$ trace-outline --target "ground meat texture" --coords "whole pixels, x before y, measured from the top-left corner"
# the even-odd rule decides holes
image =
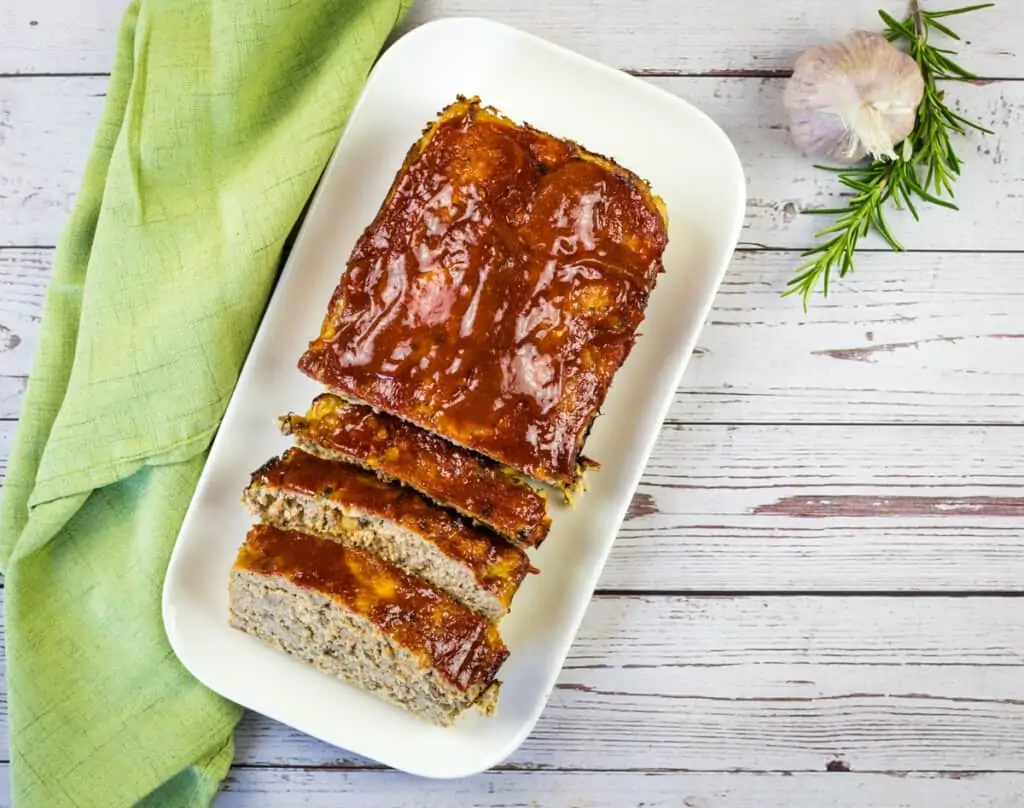
[[[430,722],[446,726],[471,705],[489,713],[495,709],[498,683],[495,677],[508,652],[493,626],[440,593],[432,592],[406,574],[371,555],[319,539],[259,525],[252,530],[233,567],[229,587],[231,625],[315,667],[389,701]],[[318,574],[307,575],[300,554],[316,556]],[[381,617],[400,605],[404,619],[393,624]]]
[[[286,530],[296,530],[331,539],[351,547],[369,551],[438,588],[481,615],[495,621],[507,614],[512,599],[529,567],[529,563],[522,551],[507,544],[499,550],[486,545],[479,553],[472,552],[474,543],[488,544],[491,540],[484,536],[469,539],[469,552],[463,542],[450,541],[430,523],[412,519],[401,522],[386,518],[367,509],[368,500],[356,498],[351,475],[365,475],[373,478],[372,486],[386,487],[369,472],[314,458],[293,450],[278,462],[271,461],[255,474],[244,495],[244,502],[266,522]],[[294,469],[315,464],[318,481],[328,473],[333,475],[333,486],[325,483],[319,495],[304,493],[303,486],[295,484]],[[419,507],[438,508],[431,503],[417,503]],[[403,492],[403,496],[416,497],[413,492]]]

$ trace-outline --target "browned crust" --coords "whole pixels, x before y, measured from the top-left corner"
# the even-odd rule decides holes
[[[450,508],[523,547],[538,547],[551,529],[545,496],[522,479],[520,475],[488,458],[455,445],[404,420],[330,394],[322,394],[312,402],[304,417],[293,413],[280,417],[279,426],[284,434],[293,436],[300,449],[327,459],[355,464],[371,471],[383,480],[409,486],[440,505]]]
[[[374,221],[388,208],[406,172],[428,148],[439,128],[449,121],[467,115],[476,120],[531,133],[558,143],[571,145],[575,150],[574,158],[596,165],[618,177],[639,193],[649,209],[656,211],[667,231],[668,217],[664,201],[653,193],[648,182],[611,159],[591,151],[568,139],[560,139],[527,124],[518,124],[503,115],[493,107],[482,105],[479,98],[459,96],[456,102],[443,109],[435,120],[426,126],[422,135],[409,150],[380,207]],[[562,490],[566,499],[583,488],[583,476],[586,470],[598,466],[582,456],[583,446],[614,376],[631,351],[636,334],[622,342],[623,354],[607,377],[599,379],[597,405],[586,416],[586,420],[574,439],[576,461],[569,474],[548,475],[537,468],[528,471],[534,478]],[[312,343],[300,362],[300,367],[315,378],[313,354],[313,345],[321,345],[335,333],[330,322],[335,305],[343,301],[334,297],[320,337]],[[498,459],[498,455],[493,455],[470,442],[461,441],[445,430],[444,439],[462,448]],[[347,391],[332,389],[327,379],[320,379],[333,393],[365,406],[378,407],[379,402],[367,401]],[[416,425],[417,420],[399,409],[390,410],[392,416]],[[374,226],[371,222],[366,233]],[[527,469],[515,462],[516,467]]]
[[[250,489],[260,488],[307,496],[330,503],[343,510],[355,511],[386,520],[421,537],[435,546],[441,553],[471,570],[481,588],[495,596],[506,608],[531,567],[529,560],[524,552],[488,530],[476,526],[435,504],[411,489],[383,482],[376,475],[357,466],[326,460],[294,448],[288,450],[279,458],[274,458],[252,475]]]
[[[319,593],[342,607],[367,619],[392,640],[418,655],[460,690],[492,682],[509,653],[495,625],[458,602],[372,554],[327,540],[258,523],[250,530],[233,566],[233,571],[245,571],[266,576],[278,576],[295,586]]]

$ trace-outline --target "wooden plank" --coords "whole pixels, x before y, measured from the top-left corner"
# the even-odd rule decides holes
[[[442,16],[467,15],[487,16],[538,35],[616,67],[632,70],[677,71],[683,73],[788,71],[806,48],[841,37],[853,29],[881,30],[877,9],[883,8],[900,17],[908,8],[904,0],[877,0],[871,3],[835,2],[831,0],[778,0],[770,4],[750,4],[742,0],[619,0],[571,0],[553,4],[534,2],[499,4],[478,0],[427,0],[416,5],[410,13],[407,26]],[[966,17],[955,28],[970,45],[963,58],[979,76],[1020,76],[1022,67],[1016,56],[1024,26],[1024,15],[1016,4],[1004,3],[985,16]],[[927,0],[927,8],[951,8],[963,5],[952,0]]]
[[[777,597],[642,597],[602,596],[593,601],[548,706],[531,737],[504,765],[504,769],[823,772],[836,759],[855,772],[920,771],[940,772],[987,771],[1024,772],[1024,663],[1019,652],[1024,638],[1024,598]],[[236,763],[245,765],[366,767],[368,762],[250,712],[237,731]],[[5,708],[0,715],[0,760],[8,760]]]
[[[6,476],[8,458],[10,453],[16,426],[15,422],[11,421],[0,421],[0,485],[1,487]]]
[[[53,245],[71,209],[104,103],[107,78],[44,79],[9,78],[0,80],[0,187],[0,245]]]
[[[711,71],[772,71],[789,69],[799,53],[814,44],[838,37],[855,28],[878,29],[881,24],[874,10],[880,6],[898,15],[906,10],[905,0],[877,0],[871,3],[836,2],[832,0],[778,0],[770,4],[750,4],[743,0],[566,0],[558,3],[524,2],[498,4],[487,0],[418,0],[402,30],[438,17],[468,15],[488,17],[526,30],[616,67],[705,73]],[[10,3],[0,10],[0,73],[104,72],[110,70],[116,31],[125,0],[83,0],[74,4],[61,0],[38,0],[32,3]],[[982,76],[1020,76],[1019,43],[1024,33],[1024,15],[1016,2],[1001,2],[991,11],[958,20],[956,28],[968,43],[963,61]],[[963,5],[957,0],[928,0],[927,7],[937,9]]]
[[[842,426],[685,426],[674,423],[663,430],[600,583],[602,589],[616,591],[864,591],[875,592],[919,590],[949,592],[1018,590],[1024,577],[1024,547],[1019,539],[1024,520],[1023,471],[1024,429],[1008,427]],[[14,430],[14,422],[0,422],[0,473]]]
[[[358,800],[363,808],[390,808],[406,804],[426,808],[447,808],[453,804],[500,808],[580,808],[644,808],[838,808],[914,808],[925,803],[936,808],[1017,808],[1024,798],[1024,775],[980,772],[933,773],[791,773],[730,772],[726,773],[678,772],[567,772],[499,771],[453,781],[425,780],[390,771],[353,771],[316,769],[235,767],[229,773],[214,804],[215,808],[279,808],[283,805],[301,805],[311,808],[336,808],[342,794]],[[3,763],[0,767],[0,793],[10,793],[10,767]]]
[[[1024,388],[1024,254],[863,253],[855,277],[828,302],[819,302],[804,316],[797,301],[779,296],[797,258],[791,253],[739,252],[727,276],[668,417],[671,422],[764,423],[884,423],[888,422],[1006,424],[1024,422],[1020,398]],[[32,360],[52,251],[47,249],[0,249],[0,418],[16,418]]]
[[[244,768],[231,771],[214,808],[279,808],[284,804],[321,808],[334,808],[347,797],[363,808],[390,808],[406,804],[424,808],[448,808],[453,805],[511,808],[622,808],[633,807],[696,808],[914,808],[925,804],[937,808],[1017,808],[1024,800],[1024,775],[999,773],[940,774],[784,773],[600,772],[493,772],[455,781],[425,780],[390,771],[338,771],[310,769]]]
[[[123,11],[128,5],[127,0],[37,0],[30,4],[5,4],[0,9],[0,73],[19,74],[88,73],[109,72],[112,66],[117,34]]]
[[[24,250],[0,249],[0,418],[16,418],[20,411],[21,403],[34,355],[41,317],[43,300],[52,262],[52,250]]]
[[[279,808],[283,805],[302,805],[308,808],[337,808],[341,794],[358,800],[361,808],[390,808],[406,804],[426,808],[449,808],[452,804],[499,808],[580,808],[645,808],[726,808],[878,808],[916,808],[923,803],[938,808],[1017,808],[1024,799],[1024,774],[983,772],[921,773],[842,773],[837,759],[832,773],[786,772],[730,772],[722,773],[635,771],[621,772],[496,771],[454,781],[427,780],[392,771],[362,771],[298,768],[233,767],[214,802],[215,808]],[[10,764],[0,764],[0,794],[10,792]]]
[[[796,299],[779,297],[799,258],[792,253],[737,253],[725,279],[669,417],[675,420],[710,422],[809,422],[1020,423],[1024,415],[1020,402],[1024,380],[1024,254],[861,253],[855,275],[838,287],[827,301],[818,298],[804,316]]]
[[[21,78],[0,79],[0,165],[6,166],[0,177],[0,245],[54,245],[72,203],[102,106],[107,79],[102,77],[56,78]],[[811,160],[799,154],[789,139],[781,99],[784,80],[729,78],[650,78],[651,82],[698,105],[715,119],[732,138],[746,166],[748,178],[748,208],[742,239],[744,244],[801,250],[813,243],[813,234],[821,225],[821,218],[798,214],[807,207],[832,207],[839,203],[839,187],[833,175],[813,168]],[[973,136],[960,147],[967,162],[958,189],[959,212],[936,208],[923,211],[924,222],[916,225],[908,216],[894,216],[891,222],[907,248],[950,250],[1024,250],[1024,150],[1024,82],[997,82],[981,86],[952,86],[948,94],[965,112],[997,131],[994,137]],[[872,237],[864,246],[881,245]]]
[[[934,771],[995,770],[1020,771],[1024,745],[1024,691],[1020,653],[1024,600],[1013,598],[690,598],[600,597],[594,600],[550,703],[532,735],[505,765],[525,769],[822,771],[837,758],[854,771],[924,770]],[[365,766],[365,761],[249,713],[237,733],[237,761],[244,764]]]
[[[1024,548],[1019,541],[1024,512],[1019,458],[1024,454],[1024,429],[1004,428],[760,426],[746,427],[668,425],[662,431],[600,584],[613,590],[778,591],[880,591],[913,590],[960,591],[1017,589],[1024,574]]]
[[[843,523],[840,519],[808,519],[806,526],[795,520],[766,524],[767,520],[738,516],[703,520],[672,514],[660,514],[627,522],[619,535],[599,585],[604,590],[641,592],[648,588],[680,592],[829,592],[1004,591],[1019,588],[1023,565],[1018,516],[1016,528],[1008,519],[994,526],[955,518],[926,525],[911,520],[887,519],[883,525]],[[648,508],[653,497],[643,484],[633,506],[638,509]]]

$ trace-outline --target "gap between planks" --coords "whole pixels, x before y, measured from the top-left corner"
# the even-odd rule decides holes
[[[640,78],[718,79],[725,78],[748,79],[787,79],[792,75],[792,71],[787,69],[769,70],[745,69],[732,69],[697,71],[662,69],[618,68],[621,72]],[[26,72],[22,73],[0,72],[0,80],[15,79],[41,79],[110,78],[112,74],[108,72],[86,72]],[[978,85],[1024,81],[1024,77],[979,75],[972,82]]]
[[[354,773],[313,770],[236,768],[228,775],[214,808],[276,808],[284,802],[296,801],[310,808],[332,808],[348,795],[364,808],[390,808],[401,803],[426,808],[448,808],[452,805],[501,806],[505,808],[614,808],[662,806],[676,808],[872,808],[931,804],[937,808],[980,808],[1017,808],[1024,795],[1024,777],[1015,773],[877,773],[846,772],[840,758],[831,772],[726,772],[700,773],[633,770],[604,772],[587,768],[563,773],[519,771],[492,771],[459,781],[428,781],[391,771]]]
[[[843,769],[835,766],[831,768],[751,769],[724,768],[720,769],[698,769],[663,767],[601,768],[581,766],[562,769],[554,769],[541,766],[519,766],[512,764],[500,764],[489,769],[486,773],[559,774],[674,774],[776,776],[809,775],[828,773],[850,773],[900,778],[914,776],[941,779],[956,780],[989,775],[1024,775],[1024,767],[1017,769],[988,769],[982,768],[965,770],[894,769]],[[235,771],[266,771],[271,770],[294,771],[360,773],[401,773],[384,765],[369,762],[348,766],[339,766],[328,763],[311,765],[296,763],[271,764],[251,763],[234,763],[231,769]],[[841,756],[836,756],[835,760],[843,764]],[[0,765],[9,764],[5,759]]]
[[[342,771],[312,767],[235,766],[230,770],[214,801],[214,808],[279,808],[283,804],[301,804],[310,808],[335,808],[346,795],[364,808],[393,808],[401,803],[425,808],[449,808],[453,804],[518,808],[613,808],[667,806],[674,808],[825,808],[876,808],[880,805],[905,807],[926,804],[938,807],[1016,808],[1024,798],[1024,776],[1017,772],[846,771],[840,758],[831,771],[741,771],[699,772],[633,769],[623,770],[576,769],[562,772],[494,769],[469,778],[454,780],[429,780],[390,770],[367,769]],[[5,793],[10,787],[9,766],[0,766],[0,787]]]

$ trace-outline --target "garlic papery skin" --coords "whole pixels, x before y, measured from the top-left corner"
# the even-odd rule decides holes
[[[790,114],[790,130],[795,142],[805,153],[827,157],[843,163],[854,163],[867,156],[896,158],[895,147],[912,132],[924,90],[923,76],[915,60],[894,46],[883,35],[857,30],[840,41],[811,48],[799,58],[784,93],[784,104]]]

